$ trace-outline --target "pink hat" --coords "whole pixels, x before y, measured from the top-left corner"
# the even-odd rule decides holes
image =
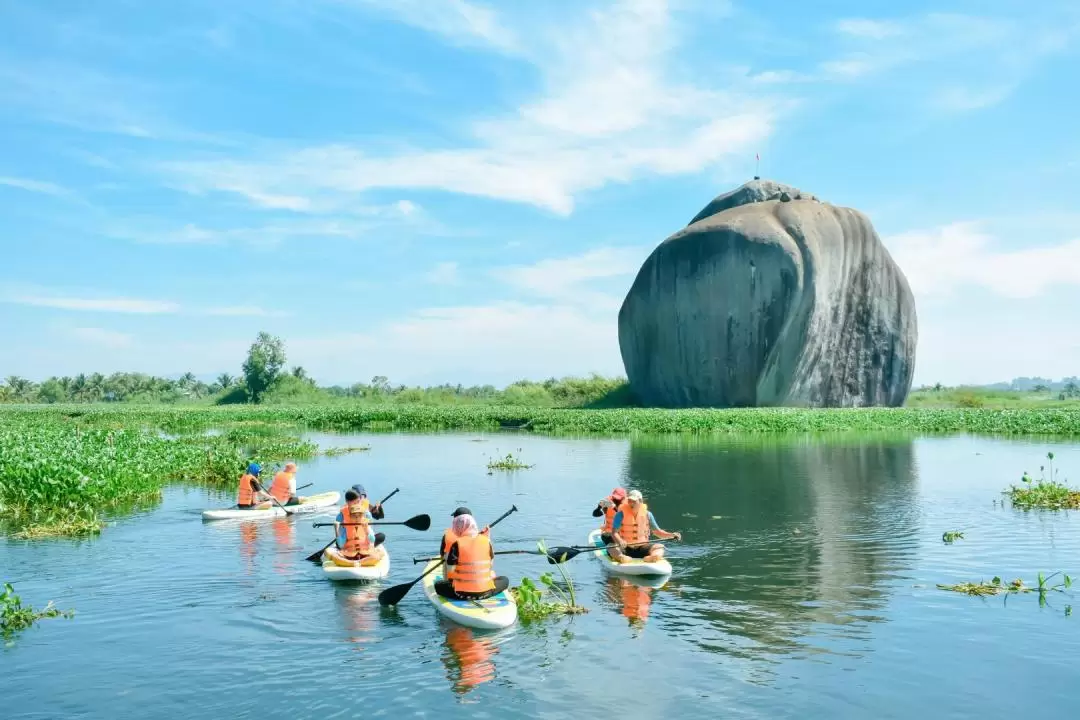
[[[626,490],[621,487],[616,487],[611,494],[612,499],[616,500],[616,501],[624,499],[626,496]]]

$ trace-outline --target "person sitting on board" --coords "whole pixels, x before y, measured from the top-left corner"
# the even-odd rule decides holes
[[[367,499],[352,489],[345,492],[345,502],[335,519],[335,531],[337,548],[329,548],[325,551],[335,563],[355,566],[375,564],[381,557],[381,552],[378,548],[385,540],[384,533],[373,533],[368,523],[371,518]]]
[[[372,517],[376,520],[382,520],[385,516],[382,506],[378,503],[370,504],[365,488],[362,484],[357,483],[352,486],[352,490],[359,495],[363,503],[368,504],[368,509]]]
[[[608,545],[612,543],[612,532],[614,516],[617,513],[626,497],[626,490],[621,487],[616,487],[609,496],[601,500],[591,514],[595,517],[604,516],[601,538],[604,544]]]
[[[248,465],[246,473],[240,477],[239,482],[237,501],[237,509],[252,509],[270,503],[270,496],[262,488],[259,482],[259,475],[262,467],[257,463],[252,463]]]
[[[451,529],[455,537],[446,556],[446,579],[435,581],[434,588],[437,594],[448,599],[481,600],[509,589],[509,579],[504,576],[496,576],[493,566],[494,551],[490,539],[479,531],[475,520],[471,514],[461,514],[454,518]]]
[[[613,545],[608,548],[609,555],[615,560],[622,564],[629,562],[633,559],[641,559],[650,563],[659,561],[664,555],[664,547],[660,543],[648,544],[652,533],[663,539],[681,540],[681,534],[677,532],[671,533],[660,528],[651,512],[643,501],[641,492],[635,489],[629,492],[627,499],[616,513],[613,520]]]
[[[457,538],[453,531],[452,525],[444,533],[442,537],[439,554],[445,560],[452,544]],[[452,514],[452,519],[464,515],[472,516],[471,509],[460,505]],[[489,526],[485,526],[479,533],[487,536],[490,530]]]
[[[282,470],[275,474],[270,492],[279,503],[286,506],[297,505],[300,501],[296,494],[296,473],[297,467],[294,462],[288,462]]]

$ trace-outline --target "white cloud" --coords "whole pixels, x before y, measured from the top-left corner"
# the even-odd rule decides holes
[[[57,196],[66,196],[71,193],[67,189],[52,183],[15,177],[0,177],[0,185],[22,189],[27,191]]]
[[[423,276],[426,281],[434,284],[449,285],[458,284],[460,280],[458,263],[454,262],[440,262]]]
[[[493,269],[491,275],[521,290],[537,296],[557,300],[565,304],[605,310],[615,309],[622,300],[594,290],[586,285],[591,281],[632,276],[638,271],[651,249],[643,247],[603,247],[576,256],[543,260],[531,265],[502,267]]]
[[[464,0],[337,0],[345,4],[374,9],[392,14],[407,23],[442,36],[452,42],[465,45],[477,45],[505,52],[515,52],[518,46],[515,34],[501,23],[493,10],[481,4]]]
[[[225,306],[211,307],[202,311],[203,314],[213,316],[236,317],[280,317],[289,314],[279,311],[270,311],[259,306],[245,305],[237,305],[235,306]]]
[[[118,297],[104,298],[85,298],[53,295],[16,294],[3,298],[4,301],[17,304],[77,311],[143,314],[162,314],[179,312],[180,307],[177,303],[164,301]]]
[[[857,37],[879,40],[888,37],[903,34],[903,28],[899,23],[888,21],[864,19],[853,19],[842,19],[836,23],[836,29],[841,33]]]
[[[95,327],[74,328],[71,333],[79,339],[89,343],[111,349],[123,349],[131,347],[133,343],[132,336],[124,333]]]
[[[576,308],[559,305],[503,304],[422,309],[402,319],[387,322],[366,333],[288,339],[286,348],[291,361],[301,364],[322,382],[356,382],[382,373],[395,382],[482,382],[505,383],[525,377],[537,378],[594,372],[610,375],[623,373],[615,324],[611,318],[592,318]],[[438,375],[434,375],[430,359],[434,351],[438,357]]]
[[[648,0],[621,0],[605,11],[590,11],[582,21],[553,27],[530,28],[525,54],[540,72],[544,91],[508,114],[476,120],[470,128],[473,141],[449,148],[407,148],[390,152],[344,144],[306,147],[260,160],[183,161],[160,167],[190,192],[220,191],[240,194],[258,206],[271,198],[307,199],[313,208],[376,188],[434,189],[538,206],[564,216],[573,211],[575,195],[613,183],[624,183],[645,175],[680,175],[702,171],[766,138],[782,105],[779,100],[758,99],[684,80],[670,71],[671,57],[678,41],[665,3]]]
[[[886,245],[908,279],[913,291],[921,297],[946,296],[965,286],[978,286],[1005,297],[1019,299],[1035,297],[1055,285],[1080,285],[1080,237],[1054,245],[1013,250],[995,249],[996,238],[986,232],[978,222],[959,222],[928,230],[909,232],[882,238]]]

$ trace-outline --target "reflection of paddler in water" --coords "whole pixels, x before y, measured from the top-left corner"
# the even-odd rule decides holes
[[[608,594],[613,603],[620,607],[621,614],[628,619],[630,626],[642,627],[647,620],[656,589],[666,583],[667,578],[655,578],[651,579],[639,578],[611,577],[607,578]]]
[[[492,658],[498,651],[497,646],[488,638],[475,635],[471,628],[455,625],[447,630],[445,645],[449,651],[443,653],[441,657],[454,692],[460,695],[467,693],[479,685],[495,678],[495,667]]]
[[[348,635],[348,641],[357,645],[357,650],[361,650],[375,635],[373,618],[378,611],[376,597],[369,588],[340,587],[335,589],[335,595],[338,602]]]
[[[273,532],[275,540],[281,550],[291,550],[295,536],[295,525],[287,518],[274,518],[273,523]]]
[[[258,522],[244,522],[240,528],[242,543],[241,547],[242,553],[247,563],[247,568],[250,573],[254,568],[254,558],[256,551],[256,545],[258,537]]]

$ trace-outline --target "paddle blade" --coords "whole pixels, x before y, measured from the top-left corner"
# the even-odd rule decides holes
[[[305,560],[316,563],[321,563],[321,559],[324,552],[332,545],[334,541],[332,541],[323,548],[308,556]]]
[[[583,551],[572,547],[559,546],[554,548],[550,548],[547,553],[547,557],[549,564],[560,564],[574,558]]]
[[[378,596],[378,602],[383,606],[393,606],[398,604],[410,590],[416,581],[413,581],[409,583],[393,586],[382,591]]]
[[[412,529],[420,531],[425,531],[429,529],[431,525],[431,520],[429,515],[425,514],[421,514],[413,517],[402,523],[406,526]]]

